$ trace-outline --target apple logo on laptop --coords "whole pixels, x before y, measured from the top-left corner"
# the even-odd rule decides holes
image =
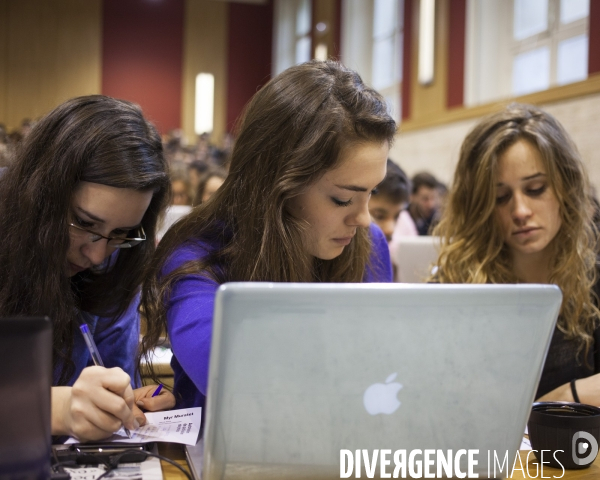
[[[385,384],[381,383],[376,383],[368,387],[365,392],[363,397],[363,401],[365,408],[370,415],[376,415],[381,413],[390,415],[395,412],[401,404],[396,395],[402,387],[401,383],[393,382],[398,374],[393,372],[385,381]]]

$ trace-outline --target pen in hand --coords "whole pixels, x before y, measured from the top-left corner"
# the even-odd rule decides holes
[[[155,397],[159,395],[163,387],[163,384],[159,384],[157,388],[154,392],[151,397]]]
[[[87,346],[91,356],[93,363],[97,366],[104,367],[104,364],[100,356],[100,354],[87,324],[83,322],[80,327],[84,340]],[[123,427],[126,434],[128,438],[132,438],[131,432],[127,428]]]

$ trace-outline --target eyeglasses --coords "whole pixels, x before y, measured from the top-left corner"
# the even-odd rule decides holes
[[[137,229],[135,233],[137,236],[132,238],[122,237],[107,237],[69,222],[69,226],[72,227],[71,233],[79,238],[83,238],[87,237],[87,241],[93,243],[103,239],[107,239],[107,245],[114,248],[131,248],[146,240],[146,235],[142,225]]]

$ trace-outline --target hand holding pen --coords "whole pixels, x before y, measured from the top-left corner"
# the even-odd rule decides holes
[[[133,417],[133,392],[130,385],[130,379],[128,375],[120,369],[115,368],[102,372],[98,371],[97,375],[101,375],[105,376],[102,386],[110,392],[110,396],[104,399],[102,403],[96,403],[104,415],[95,412],[96,422],[103,425],[96,425],[104,430],[107,418],[102,418],[111,414],[118,419],[122,420],[124,430],[127,436],[131,438],[130,429],[125,426],[129,423],[133,428],[137,428],[139,424],[136,420],[130,421],[129,417]],[[86,323],[81,323],[80,329],[88,349],[93,362],[98,367],[104,367],[104,364],[89,328]],[[107,377],[108,374],[114,378]],[[120,399],[111,397],[122,397]],[[125,405],[122,404],[124,399]]]

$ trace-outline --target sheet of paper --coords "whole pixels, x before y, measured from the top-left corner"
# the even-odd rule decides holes
[[[531,444],[528,438],[524,437],[523,437],[521,445],[519,449],[520,450],[530,450],[532,449]]]
[[[194,408],[156,412],[144,412],[147,420],[147,424],[131,431],[131,438],[127,437],[123,429],[120,430],[107,439],[102,442],[136,443],[157,442],[162,442],[179,443],[189,445],[196,445],[200,429],[201,415],[202,407],[196,407]],[[64,443],[80,443],[77,439],[71,437]]]

